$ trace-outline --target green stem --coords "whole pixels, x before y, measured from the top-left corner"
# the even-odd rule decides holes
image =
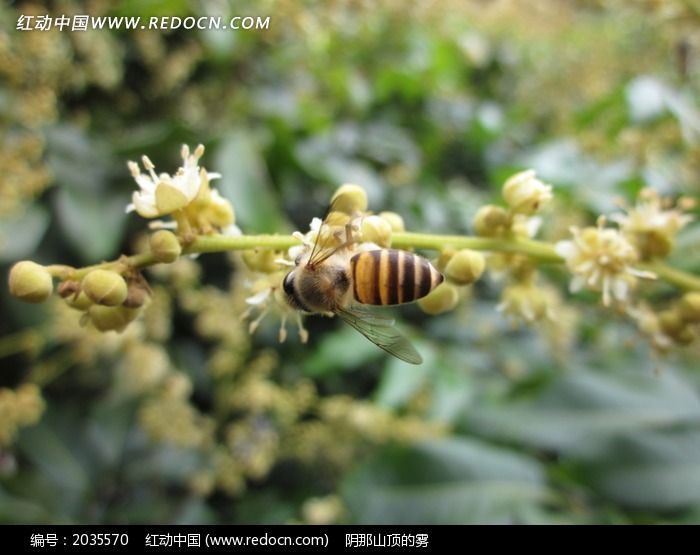
[[[207,235],[203,236],[199,236],[182,252],[187,253],[204,253],[219,252],[233,250],[243,250],[256,248],[264,248],[276,250],[285,250],[300,243],[297,239],[289,235],[246,235],[234,236],[212,235]]]
[[[658,278],[663,280],[684,290],[691,291],[700,291],[700,277],[694,275],[677,269],[657,261],[638,265],[640,269],[653,272]]]
[[[406,232],[392,234],[392,247],[400,249],[415,248],[441,250],[447,246],[458,248],[466,248],[483,251],[489,251],[510,253],[526,255],[544,262],[562,263],[563,259],[556,253],[554,247],[547,243],[516,238],[509,239],[505,238],[490,238],[467,236],[436,235]]]
[[[434,250],[441,250],[448,246],[456,248],[467,248],[482,251],[500,252],[525,255],[544,263],[562,263],[563,259],[556,252],[553,245],[545,242],[518,238],[491,238],[468,236],[426,234],[411,232],[397,232],[392,235],[392,247],[400,249],[412,248]],[[183,249],[183,254],[222,252],[258,248],[285,250],[300,243],[295,237],[288,235],[245,235],[235,236],[213,235],[205,235],[197,237]],[[130,268],[143,268],[159,263],[151,253],[145,253],[79,269],[62,266],[49,266],[52,275],[60,279],[80,279],[91,270],[99,268],[123,272]],[[652,262],[639,265],[640,269],[652,271],[661,279],[683,290],[700,291],[700,277],[688,273],[674,268],[660,262]]]

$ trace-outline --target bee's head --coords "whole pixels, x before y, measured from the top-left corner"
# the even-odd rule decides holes
[[[292,270],[287,273],[283,280],[283,289],[285,293],[288,297],[294,296],[295,292],[294,287],[295,276],[296,270]]]
[[[297,270],[295,269],[289,272],[284,278],[282,283],[286,301],[291,307],[298,310],[307,311],[307,310],[299,298],[296,287]]]

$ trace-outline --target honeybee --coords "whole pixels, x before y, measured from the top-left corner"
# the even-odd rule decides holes
[[[410,252],[393,249],[357,250],[351,222],[345,225],[345,239],[340,231],[334,234],[335,240],[328,246],[321,238],[329,217],[333,214],[331,207],[317,234],[313,248],[297,257],[294,268],[283,279],[283,288],[288,305],[303,312],[338,316],[376,345],[397,358],[412,364],[422,364],[422,357],[408,340],[393,327],[395,320],[374,314],[360,305],[396,305],[414,302],[425,296],[444,280],[443,275],[426,259]]]

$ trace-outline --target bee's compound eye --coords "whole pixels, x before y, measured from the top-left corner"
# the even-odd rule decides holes
[[[294,271],[290,271],[285,277],[283,281],[283,288],[286,294],[291,297],[294,297],[294,289],[293,285],[294,279]]]

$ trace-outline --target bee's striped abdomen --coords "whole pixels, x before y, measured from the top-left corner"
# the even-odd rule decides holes
[[[443,281],[443,276],[425,259],[410,252],[390,249],[380,249],[358,253],[351,258],[354,297],[359,303],[377,305],[392,305],[413,302],[423,297]]]

